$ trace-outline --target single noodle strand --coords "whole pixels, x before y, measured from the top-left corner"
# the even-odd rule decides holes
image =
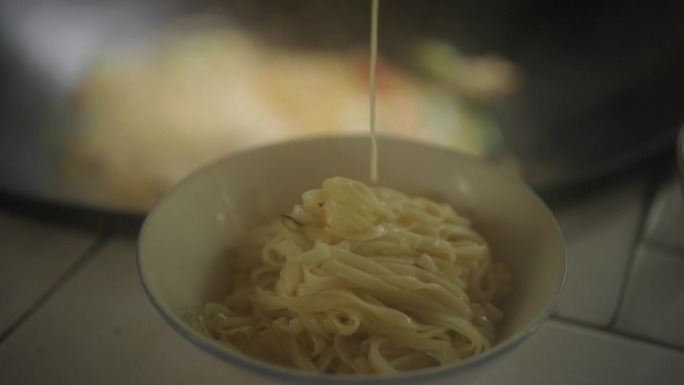
[[[378,182],[378,150],[376,134],[376,71],[378,38],[377,34],[378,24],[378,20],[379,0],[373,0],[372,3],[371,27],[370,68],[370,120],[371,142],[371,157],[370,178],[371,182],[376,183]]]

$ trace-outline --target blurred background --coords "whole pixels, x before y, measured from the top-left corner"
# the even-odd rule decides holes
[[[4,0],[0,5],[0,192],[65,206],[136,215],[144,214],[163,192],[193,170],[234,151],[296,137],[368,132],[368,77],[370,9],[369,0],[232,0],[163,1],[105,0]],[[380,9],[378,87],[378,128],[380,133],[442,144],[497,162],[520,176],[543,195],[583,185],[637,166],[673,149],[684,115],[684,2],[606,1],[560,3],[532,0],[382,0]]]
[[[220,362],[211,362],[175,334],[151,307],[141,287],[136,265],[136,239],[146,212],[159,195],[192,170],[235,151],[297,137],[344,134],[368,135],[369,0],[0,0],[0,377],[11,383],[103,383],[221,383],[243,377]],[[568,251],[568,280],[556,311],[538,333],[482,378],[481,384],[680,384],[684,367],[684,189],[684,132],[680,137],[678,171],[674,152],[677,132],[684,121],[684,1],[653,2],[632,0],[555,2],[532,0],[381,0],[378,81],[378,129],[383,134],[445,145],[497,162],[529,183],[549,205],[563,232]]]

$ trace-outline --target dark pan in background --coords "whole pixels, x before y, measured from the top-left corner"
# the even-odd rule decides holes
[[[562,190],[635,166],[661,153],[673,150],[684,113],[684,3],[635,1],[555,2],[524,0],[482,1],[436,0],[383,0],[381,6],[380,43],[384,55],[399,64],[411,68],[406,42],[422,37],[438,37],[471,54],[499,53],[515,63],[524,74],[525,86],[518,94],[501,102],[495,110],[503,131],[506,148],[520,160],[523,178],[541,193]],[[4,0],[0,8],[0,191],[30,198],[76,206],[87,205],[87,200],[61,191],[53,175],[70,128],[60,125],[69,96],[77,87],[93,55],[103,47],[126,49],[175,18],[198,13],[219,14],[269,40],[286,45],[331,49],[368,44],[369,0],[252,0],[220,1]],[[120,210],[106,205],[89,209]]]

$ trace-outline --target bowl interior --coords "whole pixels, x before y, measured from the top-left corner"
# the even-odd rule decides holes
[[[284,143],[233,155],[192,175],[163,197],[149,214],[141,232],[139,246],[139,268],[144,285],[152,301],[165,318],[187,337],[196,342],[205,339],[194,328],[196,316],[205,301],[222,299],[229,291],[230,250],[239,242],[244,233],[255,225],[276,219],[300,201],[303,192],[320,186],[324,179],[340,175],[368,182],[369,166],[369,141],[367,137],[313,139]],[[515,291],[504,308],[505,317],[498,329],[499,346],[513,343],[534,331],[548,314],[559,297],[565,278],[566,264],[563,240],[554,218],[540,199],[516,178],[485,162],[444,149],[382,137],[379,142],[379,184],[450,203],[473,221],[473,226],[485,236],[495,256],[513,272]],[[219,349],[213,352],[228,358],[235,353]]]

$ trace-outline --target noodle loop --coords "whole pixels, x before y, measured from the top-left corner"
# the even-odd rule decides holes
[[[337,177],[326,180],[321,188],[305,192],[302,203],[293,208],[290,216],[297,224],[296,231],[277,224],[258,229],[247,237],[233,267],[233,292],[223,303],[207,303],[199,318],[200,326],[208,336],[255,358],[308,371],[331,373],[387,373],[417,369],[461,361],[489,349],[495,342],[495,323],[504,317],[497,304],[510,293],[510,273],[500,264],[493,261],[485,239],[470,227],[469,221],[458,214],[448,205],[409,196],[396,190],[371,187],[351,179]]]

